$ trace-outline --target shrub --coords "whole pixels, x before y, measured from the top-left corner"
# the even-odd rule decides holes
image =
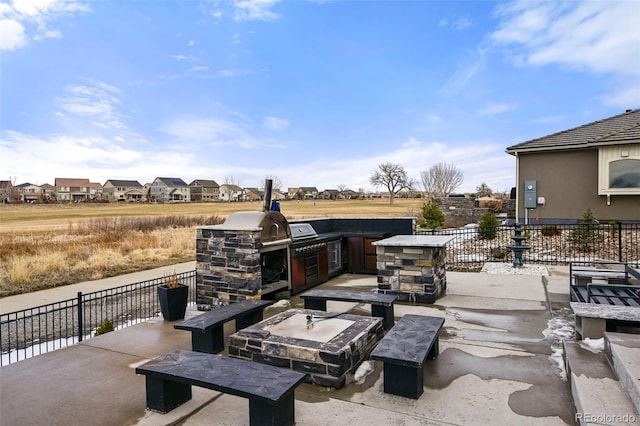
[[[106,318],[98,328],[97,328],[94,336],[98,336],[110,332],[115,331],[114,325],[113,324],[111,320],[107,319]]]
[[[547,225],[542,227],[541,232],[543,236],[552,237],[561,235],[562,231],[558,226],[554,225]]]
[[[478,232],[480,239],[486,239],[490,240],[495,239],[497,235],[498,221],[495,215],[490,212],[486,212],[482,217],[479,224]]]
[[[587,208],[584,213],[580,222],[571,232],[568,239],[576,248],[584,252],[589,252],[596,244],[601,243],[604,239],[604,234],[598,222],[595,218],[590,208]]]
[[[426,221],[421,226],[431,229],[436,229],[443,226],[445,224],[446,220],[445,214],[441,211],[435,200],[432,199],[428,202],[423,204],[422,209],[422,215]]]

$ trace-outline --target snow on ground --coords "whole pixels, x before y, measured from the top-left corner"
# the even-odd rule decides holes
[[[579,342],[581,347],[590,351],[594,353],[599,353],[604,351],[604,338],[594,339],[586,338]]]
[[[554,368],[555,372],[559,375],[562,380],[567,380],[567,373],[565,368],[564,355],[562,344],[563,340],[573,339],[575,334],[575,327],[573,321],[566,317],[562,316],[557,316],[549,320],[547,329],[543,330],[543,334],[548,342],[550,342],[552,354],[550,355],[549,360]]]

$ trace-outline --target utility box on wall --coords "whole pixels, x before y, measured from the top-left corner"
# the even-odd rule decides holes
[[[524,207],[527,209],[535,209],[537,206],[537,185],[535,180],[526,180],[524,183]]]

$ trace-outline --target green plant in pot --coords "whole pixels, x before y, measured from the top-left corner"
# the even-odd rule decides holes
[[[188,299],[189,290],[189,286],[181,283],[177,275],[175,273],[165,278],[164,283],[159,285],[157,289],[159,301],[163,318],[167,321],[176,321],[184,318]]]

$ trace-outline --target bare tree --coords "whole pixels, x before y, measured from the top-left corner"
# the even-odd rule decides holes
[[[343,184],[339,184],[337,187],[338,191],[342,193],[343,192],[347,189],[347,185]]]
[[[476,189],[476,193],[477,197],[488,197],[492,196],[493,192],[493,190],[484,182],[480,184],[482,185],[477,186]]]
[[[378,165],[378,169],[370,176],[370,183],[375,186],[381,186],[386,187],[389,193],[390,200],[390,204],[393,204],[396,196],[403,189],[411,190],[415,184],[414,180],[408,177],[406,172],[402,166],[388,162]]]
[[[443,163],[439,163],[432,166],[429,170],[421,172],[422,181],[426,194],[431,197],[440,196],[447,196],[462,184],[463,180],[463,172],[454,165]]]
[[[272,181],[272,189],[280,191],[282,187],[282,183],[279,177],[277,176],[268,174],[263,181],[263,185],[267,179],[271,179]]]
[[[240,183],[239,179],[237,179],[233,176],[231,175],[229,176],[225,176],[224,179],[224,184],[226,185],[230,185],[241,186]]]

